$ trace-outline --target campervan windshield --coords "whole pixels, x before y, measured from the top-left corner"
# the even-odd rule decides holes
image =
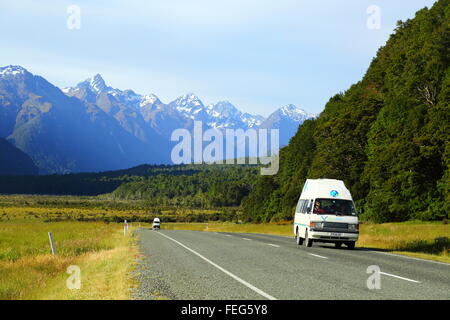
[[[356,210],[352,201],[348,200],[332,199],[316,199],[314,206],[314,214],[327,215],[350,216],[357,216]]]

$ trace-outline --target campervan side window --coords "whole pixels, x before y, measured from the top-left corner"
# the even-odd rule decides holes
[[[307,209],[309,201],[310,200],[302,200],[302,203],[300,208],[300,212],[303,213],[307,213]]]
[[[301,213],[305,213],[306,212],[306,208],[307,200],[303,200],[303,203],[301,209]]]
[[[299,200],[296,208],[296,212],[300,213],[301,212],[301,208],[303,204],[304,200],[300,200],[300,202]]]
[[[306,209],[308,214],[311,214],[312,204],[313,204],[313,200],[307,200],[306,202],[307,204]]]

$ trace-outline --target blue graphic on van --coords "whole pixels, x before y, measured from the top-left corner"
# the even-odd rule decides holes
[[[339,192],[336,190],[332,190],[330,193],[331,196],[334,197],[338,197],[339,196]]]

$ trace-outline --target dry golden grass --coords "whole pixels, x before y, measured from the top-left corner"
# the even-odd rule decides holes
[[[91,222],[69,222],[45,223],[36,221],[24,223],[17,222],[13,223],[4,222],[0,224],[0,299],[128,299],[130,294],[129,290],[133,285],[130,273],[134,265],[136,250],[134,239],[129,236],[124,238],[122,225]],[[81,269],[82,286],[80,290],[69,290],[66,285],[66,281],[69,276],[66,272],[69,265],[78,265]],[[56,257],[49,254],[50,249],[47,234],[50,229],[53,233],[57,250]]]
[[[64,273],[57,276],[49,281],[47,285],[38,292],[34,292],[27,297],[28,299],[63,300],[125,300],[130,299],[131,290],[137,285],[130,275],[134,268],[137,251],[135,247],[131,247],[126,243],[113,249],[86,254],[76,259],[73,264],[79,266],[81,271],[81,288],[78,290],[69,290],[66,285],[66,281],[69,275]]]

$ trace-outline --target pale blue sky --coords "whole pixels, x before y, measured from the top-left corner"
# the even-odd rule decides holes
[[[417,10],[433,4],[434,0],[276,0],[191,0],[109,1],[1,0],[0,5],[0,65],[21,65],[33,73],[41,75],[59,87],[71,86],[97,73],[101,74],[110,86],[122,89],[130,88],[141,94],[155,93],[166,103],[187,92],[194,92],[206,103],[229,100],[243,111],[267,115],[282,105],[293,103],[311,112],[319,113],[330,97],[360,80],[379,47],[385,43],[395,26],[397,20],[412,18]],[[81,8],[81,30],[70,30],[66,27],[67,7],[74,4]],[[367,9],[372,4],[381,8],[381,30],[368,30],[366,23],[369,16]]]

